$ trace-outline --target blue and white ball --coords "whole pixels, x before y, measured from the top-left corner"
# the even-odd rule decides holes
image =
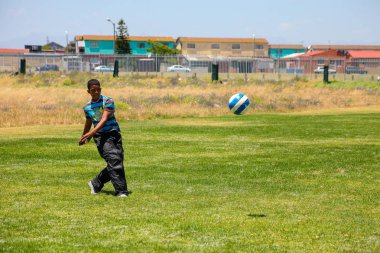
[[[237,93],[230,98],[228,104],[230,110],[235,114],[239,115],[245,112],[248,107],[250,104],[250,102],[247,96],[242,93]]]

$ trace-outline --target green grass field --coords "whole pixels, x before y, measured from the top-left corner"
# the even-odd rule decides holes
[[[347,113],[343,114],[317,115],[278,114],[201,118],[189,118],[147,121],[131,121],[121,124],[126,158],[125,164],[128,183],[132,194],[127,198],[115,198],[110,184],[98,195],[90,195],[87,183],[105,164],[98,154],[94,142],[79,148],[77,144],[83,126],[53,126],[14,128],[3,128],[0,132],[0,169],[1,175],[0,208],[0,252],[25,252],[29,251],[52,252],[301,252],[380,252],[380,113]]]

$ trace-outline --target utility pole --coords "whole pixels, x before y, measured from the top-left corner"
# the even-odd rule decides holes
[[[116,33],[115,28],[115,23],[113,22],[112,21],[110,18],[107,18],[107,21],[111,23],[112,23],[113,27],[113,44],[114,54],[116,54],[116,47],[115,43],[116,39],[115,37]]]
[[[253,59],[254,69],[254,73],[256,73],[256,66],[255,51],[255,34],[253,34]]]
[[[69,51],[68,44],[68,32],[66,29],[65,33],[66,37],[66,53],[70,52]]]

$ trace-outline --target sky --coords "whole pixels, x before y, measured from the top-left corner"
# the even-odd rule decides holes
[[[306,46],[314,44],[380,45],[380,0],[223,0],[189,0],[185,1],[173,0],[160,1],[156,0],[9,0],[0,0],[0,48],[24,48],[24,45],[42,45],[53,41],[65,46],[67,40],[73,40],[75,35],[113,35],[113,27],[107,18],[116,23],[121,19],[125,21],[130,36],[152,36],[189,37],[258,38],[266,38],[270,44],[302,44]]]

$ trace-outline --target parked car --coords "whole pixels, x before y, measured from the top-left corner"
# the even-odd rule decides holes
[[[59,71],[59,67],[57,65],[47,64],[45,65],[36,67],[36,71]]]
[[[319,74],[324,73],[324,67],[322,66],[318,66],[315,70],[314,68],[314,73]],[[336,70],[334,69],[330,69],[329,67],[328,72],[330,74],[336,74]]]
[[[347,74],[368,74],[368,71],[364,69],[362,69],[356,66],[347,66],[345,70]]]
[[[175,65],[171,66],[167,68],[167,72],[191,72],[191,69],[183,66],[181,65]]]
[[[97,72],[113,72],[113,68],[101,65],[96,67],[95,67],[94,71]]]

